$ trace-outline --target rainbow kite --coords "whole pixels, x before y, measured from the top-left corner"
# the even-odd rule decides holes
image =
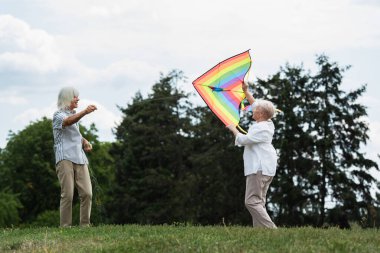
[[[241,131],[246,132],[239,127],[240,116],[240,110],[242,106],[242,102],[245,98],[245,95],[242,89],[242,84],[247,73],[251,65],[251,58],[248,50],[243,53],[236,55],[221,62],[199,77],[193,82],[194,87],[201,96],[208,106],[219,119],[226,125],[235,124]]]

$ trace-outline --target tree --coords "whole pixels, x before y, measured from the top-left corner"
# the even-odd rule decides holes
[[[360,213],[356,210],[365,209],[375,201],[369,191],[376,181],[369,173],[369,169],[373,168],[379,170],[378,165],[373,161],[366,158],[360,148],[361,144],[366,144],[368,138],[368,124],[363,118],[367,116],[366,107],[358,103],[357,99],[366,91],[366,85],[347,93],[340,89],[344,71],[349,68],[341,68],[335,63],[329,61],[328,57],[322,55],[317,58],[318,72],[312,79],[308,90],[309,100],[308,120],[312,123],[309,131],[315,144],[314,156],[319,158],[314,163],[312,168],[315,172],[315,176],[320,183],[318,184],[319,208],[320,217],[319,226],[325,222],[326,199],[330,194],[330,200],[345,211],[351,219],[360,219]]]
[[[302,67],[294,67],[287,64],[277,73],[265,80],[259,79],[254,95],[258,98],[264,98],[272,101],[285,114],[278,114],[273,120],[276,128],[273,143],[278,153],[279,158],[277,172],[270,189],[268,209],[274,213],[275,221],[279,224],[292,226],[296,225],[313,224],[313,220],[316,218],[312,203],[316,201],[313,189],[309,176],[310,169],[313,159],[312,149],[313,145],[312,140],[305,128],[308,123],[305,117],[305,111],[307,107],[307,86],[310,81],[310,75],[304,71]]]
[[[53,136],[51,128],[52,124],[50,119],[44,118],[43,119],[32,123],[23,130],[16,134],[11,132],[6,146],[1,155],[3,162],[3,167],[5,176],[0,179],[2,185],[6,186],[14,193],[18,193],[20,201],[23,207],[20,211],[20,217],[22,222],[28,221],[32,219],[39,213],[44,210],[58,207],[59,201],[59,184],[56,178],[54,165],[55,163],[53,151]]]
[[[236,224],[251,224],[251,219],[249,213],[244,206],[244,198],[245,184],[242,155],[243,155],[243,150],[234,146],[234,138],[219,119],[206,107],[198,107],[193,110],[192,116],[194,123],[192,133],[192,151],[190,157],[191,166],[189,172],[192,176],[192,184],[189,193],[193,196],[189,205],[190,210],[193,214],[192,221],[203,224],[221,224],[222,222]]]
[[[54,210],[58,212],[60,191],[60,187],[55,170],[55,157],[53,147],[52,120],[45,118],[31,123],[24,129],[17,133],[10,133],[6,147],[1,151],[0,176],[0,185],[4,188],[8,189],[10,195],[15,193],[20,202],[19,214],[21,223],[31,222],[40,214],[44,212]],[[90,157],[90,168],[93,169],[91,174],[94,191],[95,207],[97,198],[100,194],[96,190],[99,185],[94,179],[94,175],[99,174],[99,183],[108,187],[110,183],[108,175],[111,169],[110,164],[112,160],[107,154],[110,145],[100,143],[97,139],[95,126],[94,125],[87,129],[80,125],[82,134],[93,144],[94,149]],[[97,209],[93,209],[93,212]]]
[[[183,214],[183,201],[182,197],[183,190],[178,188],[184,187],[183,182],[188,151],[188,129],[189,122],[185,114],[186,103],[182,102],[188,96],[175,87],[178,81],[183,79],[183,72],[173,71],[166,76],[161,75],[160,80],[153,86],[152,91],[147,98],[143,98],[141,94],[137,93],[131,104],[124,108],[120,108],[123,113],[123,120],[116,129],[116,141],[111,151],[115,161],[115,185],[112,190],[113,201],[108,206],[108,211],[112,213],[114,222],[119,223],[135,222],[142,223],[163,223],[177,221]]]
[[[111,188],[115,181],[114,176],[114,160],[110,153],[112,143],[108,142],[102,142],[98,140],[97,131],[98,131],[94,123],[88,129],[80,124],[80,130],[84,138],[91,142],[93,148],[91,152],[87,153],[87,155],[89,162],[89,168],[92,186],[93,196],[91,216],[91,223],[94,224],[108,223],[109,219],[105,209],[106,203],[110,200],[111,196],[107,195],[107,191]],[[73,221],[75,217],[79,223],[79,216],[76,216],[79,212],[73,214]]]
[[[15,194],[10,193],[5,190],[1,190],[3,191],[0,191],[0,227],[6,227],[18,225],[20,219],[19,215],[19,211],[22,207],[17,195]]]
[[[359,221],[363,211],[373,204],[374,200],[370,193],[370,189],[376,181],[369,173],[370,168],[378,169],[377,163],[365,158],[360,148],[360,144],[365,144],[368,139],[368,127],[363,118],[366,114],[365,107],[356,101],[365,91],[365,86],[347,93],[340,89],[344,72],[348,68],[341,68],[335,63],[329,63],[327,56],[319,56],[316,62],[319,68],[318,72],[314,75],[305,72],[302,67],[292,67],[288,65],[279,72],[266,80],[258,80],[257,97],[264,97],[272,101],[284,111],[284,116],[274,120],[276,127],[276,134],[273,142],[279,154],[278,172],[271,187],[275,194],[270,196],[277,222],[289,225],[303,225],[308,224],[322,226],[326,221],[326,208],[331,217],[327,221],[332,222],[341,220],[340,224],[345,224],[344,218]],[[330,200],[329,207],[325,202]]]

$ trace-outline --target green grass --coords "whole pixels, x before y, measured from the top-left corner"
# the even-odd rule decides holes
[[[380,237],[379,230],[355,228],[351,230],[342,230],[334,228],[328,229],[317,229],[308,227],[300,228],[280,228],[276,230],[256,229],[250,227],[230,226],[171,226],[167,225],[159,226],[147,226],[131,225],[119,226],[105,225],[96,227],[82,228],[78,227],[68,228],[40,228],[2,229],[0,236],[0,252],[182,252],[294,252],[380,252]]]

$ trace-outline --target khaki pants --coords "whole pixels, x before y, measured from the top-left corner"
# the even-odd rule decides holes
[[[266,196],[269,186],[272,181],[273,177],[264,175],[263,176],[261,171],[258,171],[257,174],[251,174],[246,177],[246,184],[245,205],[252,217],[254,227],[276,228],[276,225],[273,223],[266,210],[265,204],[266,202]]]
[[[56,170],[57,174],[61,187],[60,210],[60,226],[64,227],[72,225],[72,206],[74,191],[74,184],[77,189],[80,200],[80,225],[85,226],[90,224],[90,218],[92,199],[92,187],[89,173],[87,165],[79,165],[67,160],[61,160],[56,166]]]

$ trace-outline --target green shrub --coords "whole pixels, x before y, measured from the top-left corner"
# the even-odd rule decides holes
[[[31,223],[31,226],[36,227],[58,227],[60,223],[60,214],[59,210],[47,210],[38,215],[36,219]]]
[[[19,197],[15,194],[10,193],[5,191],[1,191],[0,194],[0,227],[8,227],[13,226],[18,224],[20,220],[19,213],[19,209],[21,209],[22,205],[18,198]]]

